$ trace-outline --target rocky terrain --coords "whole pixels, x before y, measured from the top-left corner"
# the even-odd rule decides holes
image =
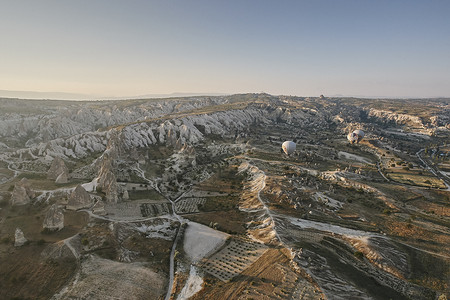
[[[450,161],[450,99],[414,99],[404,100],[277,96],[265,94],[243,94],[230,96],[79,102],[8,99],[0,100],[0,299],[103,299],[108,298],[151,299],[436,299],[450,296]],[[359,144],[350,144],[345,136],[356,129],[364,130],[366,136]],[[281,151],[281,144],[287,140],[296,142],[296,151],[288,156]]]

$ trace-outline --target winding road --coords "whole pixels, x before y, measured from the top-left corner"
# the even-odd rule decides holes
[[[137,163],[137,167],[133,169],[140,174],[141,178],[150,184],[157,192],[171,203],[172,207],[172,216],[176,218],[179,221],[180,225],[177,231],[171,251],[170,256],[170,270],[168,287],[166,295],[164,300],[169,300],[171,296],[173,288],[174,279],[175,265],[174,257],[178,242],[180,238],[181,227],[186,221],[180,216],[176,213],[175,204],[185,194],[191,190],[189,190],[183,193],[174,200],[172,200],[161,192],[160,190],[154,182],[147,178],[146,179],[145,173],[140,167],[139,163]]]

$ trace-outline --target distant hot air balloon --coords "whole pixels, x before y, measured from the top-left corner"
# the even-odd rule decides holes
[[[347,137],[348,141],[352,144],[356,142],[357,140],[357,138],[356,134],[355,134],[352,132],[348,134]]]
[[[347,135],[347,138],[352,144],[356,142],[357,143],[358,143],[364,138],[365,134],[362,130],[358,129],[357,129]]]
[[[282,144],[282,148],[284,152],[288,155],[292,154],[295,150],[296,148],[296,144],[292,141],[286,141]]]
[[[364,138],[365,134],[362,130],[358,129],[352,132],[357,136],[357,143],[358,143]]]

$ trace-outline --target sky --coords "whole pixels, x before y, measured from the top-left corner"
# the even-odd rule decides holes
[[[40,0],[0,0],[0,90],[76,93],[93,97],[114,97],[177,93],[231,93],[264,92],[277,95],[318,96],[319,94],[374,97],[450,97],[450,1],[380,0],[272,0],[191,0],[131,1],[99,0],[56,1]]]

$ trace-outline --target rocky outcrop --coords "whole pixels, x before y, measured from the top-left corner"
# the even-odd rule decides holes
[[[93,204],[90,196],[84,188],[80,185],[78,185],[69,197],[68,202],[66,209],[72,210],[76,210],[84,208],[89,208]]]
[[[129,194],[127,190],[124,191],[122,196],[123,200],[129,200]]]
[[[167,133],[166,142],[169,145],[173,147],[175,147],[175,146],[177,142],[177,137],[176,133],[173,128],[170,128]]]
[[[106,143],[99,142],[91,143],[84,138],[84,133],[91,132],[87,138],[91,138],[95,135],[102,136],[106,133],[94,131],[101,128],[153,118],[175,112],[190,110],[209,105],[226,103],[230,100],[225,97],[215,97],[211,98],[199,97],[192,97],[186,101],[175,101],[171,99],[162,99],[142,102],[138,100],[130,106],[117,106],[114,102],[106,101],[101,103],[95,102],[69,106],[64,101],[60,102],[54,101],[50,108],[45,108],[46,114],[39,114],[35,115],[11,113],[3,114],[0,120],[0,137],[18,136],[23,137],[28,135],[33,137],[26,143],[31,146],[39,145],[46,154],[55,154],[62,157],[76,155],[82,156],[91,151],[101,151],[105,149]],[[0,99],[0,105],[3,109],[8,107],[16,110],[22,106],[33,107],[37,105],[31,101],[14,99],[14,101],[6,99]],[[71,142],[71,149],[67,151],[59,147],[50,149],[55,146],[53,142],[60,143],[66,136],[77,136]],[[75,144],[79,149],[74,149]]]
[[[107,203],[117,203],[118,201],[118,187],[116,177],[112,171],[108,170],[104,170],[100,172],[97,189],[105,194],[105,199]]]
[[[27,240],[24,236],[24,234],[21,229],[17,228],[16,227],[15,236],[15,241],[14,245],[15,247],[19,247],[23,245],[27,242]]]
[[[325,122],[326,116],[320,111],[312,109],[279,108],[274,97],[269,104],[261,104],[253,103],[242,109],[222,110],[199,114],[191,114],[170,119],[159,120],[144,122],[144,119],[151,119],[152,113],[143,114],[140,123],[138,118],[129,119],[128,117],[121,120],[120,124],[130,124],[117,129],[113,129],[105,131],[91,131],[78,129],[74,130],[84,133],[68,134],[69,138],[58,137],[46,142],[42,142],[43,137],[39,138],[40,142],[29,140],[27,149],[33,156],[42,157],[72,157],[77,158],[84,157],[96,152],[108,151],[113,143],[119,155],[125,150],[129,151],[134,148],[140,148],[159,143],[173,146],[177,152],[186,143],[192,145],[203,140],[205,135],[214,134],[225,136],[234,136],[236,132],[244,132],[256,124],[261,123],[268,124],[272,122],[296,123],[315,127]],[[110,125],[108,121],[112,118],[118,118],[121,113],[120,109],[113,109],[105,120],[103,115],[94,120],[96,124],[103,122],[105,127]],[[179,103],[175,102],[163,102],[174,110],[179,111],[186,105],[190,105],[200,99],[189,99],[189,101]],[[200,101],[196,108],[208,104],[212,101],[216,103],[225,103],[233,99],[219,98],[206,101]],[[91,124],[93,120],[87,119],[82,121]],[[128,114],[133,114],[135,109]],[[87,112],[83,108],[83,114]]]
[[[180,152],[181,153],[188,156],[195,156],[196,152],[195,153],[195,148],[187,144],[185,144],[181,147]]]
[[[140,164],[144,164],[146,163],[146,159],[144,155],[143,156],[142,154],[138,156],[137,159],[138,163]]]
[[[107,214],[105,210],[105,206],[104,202],[100,200],[99,202],[98,200],[92,208],[92,212],[95,214],[100,215],[105,215]]]
[[[110,140],[108,144],[108,149],[104,153],[101,158],[100,163],[100,167],[98,177],[98,182],[97,189],[105,194],[105,198],[107,203],[118,203],[119,188],[116,176],[113,170],[115,170],[116,162],[119,153],[123,151],[120,145],[120,141],[117,134],[114,134]]]
[[[63,160],[59,157],[55,157],[57,158],[54,158],[50,167],[50,168],[47,173],[47,178],[53,180],[57,183],[68,183],[69,171]]]
[[[53,204],[47,212],[43,223],[43,228],[50,231],[56,231],[60,230],[64,228],[64,215],[62,210],[57,204]]]
[[[376,118],[383,120],[387,122],[394,122],[397,124],[410,124],[420,128],[424,127],[422,120],[419,117],[411,115],[405,114],[401,114],[389,111],[383,110],[374,109],[370,109],[369,113],[369,117]]]
[[[66,173],[62,173],[56,178],[55,183],[61,184],[69,182],[68,181],[68,174]]]
[[[11,196],[11,205],[24,205],[30,203],[31,199],[35,197],[35,193],[31,190],[30,185],[27,179],[23,177],[23,179],[15,184],[14,189]]]

